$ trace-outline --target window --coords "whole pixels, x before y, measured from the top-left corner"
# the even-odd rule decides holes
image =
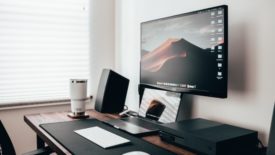
[[[20,103],[26,103],[38,101],[43,101],[65,99],[69,99],[69,79],[74,78],[89,78],[89,0],[0,0],[0,106],[14,105]]]

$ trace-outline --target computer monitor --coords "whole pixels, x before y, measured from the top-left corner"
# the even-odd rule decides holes
[[[224,98],[227,97],[227,69],[228,57],[227,14],[227,6],[223,5],[206,9],[154,20],[141,23],[141,49],[140,72],[140,86],[162,89],[171,91]]]

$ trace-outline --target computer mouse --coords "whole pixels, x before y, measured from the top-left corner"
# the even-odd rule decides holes
[[[151,155],[147,153],[142,151],[132,151],[128,152],[121,155]]]

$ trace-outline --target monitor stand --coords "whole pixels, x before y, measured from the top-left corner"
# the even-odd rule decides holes
[[[193,95],[182,93],[181,92],[181,97],[180,106],[178,111],[177,120],[178,121],[189,119],[192,117],[193,100]]]

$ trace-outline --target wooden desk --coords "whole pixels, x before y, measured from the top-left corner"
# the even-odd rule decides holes
[[[25,115],[24,117],[24,121],[36,132],[37,136],[37,148],[42,148],[45,144],[45,143],[51,147],[58,155],[66,154],[67,155],[72,154],[66,149],[52,137],[38,125],[48,123],[60,122],[69,121],[75,120],[68,117],[67,116],[67,112],[56,112],[54,113],[47,113],[35,114]],[[161,141],[160,137],[157,135],[153,135],[151,136],[147,136],[141,137],[145,140],[153,144],[171,151],[177,154],[182,155],[196,155],[193,153],[185,150],[179,147],[167,143],[163,141]],[[117,118],[119,117],[114,115],[108,114],[104,114],[97,112],[94,110],[90,110],[86,112],[89,114],[90,118],[95,118],[102,121]]]

